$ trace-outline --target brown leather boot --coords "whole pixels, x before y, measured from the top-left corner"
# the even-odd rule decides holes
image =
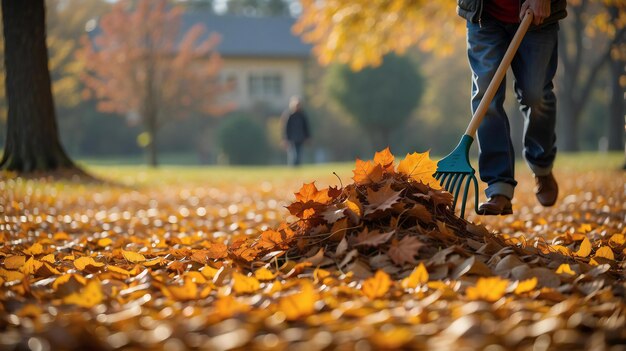
[[[481,203],[478,209],[478,215],[507,215],[512,214],[512,207],[511,200],[506,197],[502,195],[495,195],[486,202]]]
[[[545,207],[548,207],[554,205],[557,199],[558,195],[558,185],[552,173],[545,176],[535,176],[535,180],[536,184],[535,193],[539,203]]]

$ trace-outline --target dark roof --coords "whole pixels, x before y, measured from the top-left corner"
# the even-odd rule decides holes
[[[221,40],[217,50],[222,56],[259,57],[288,57],[305,58],[311,55],[311,46],[302,42],[300,38],[292,33],[291,28],[295,22],[294,18],[285,16],[279,17],[248,17],[228,15],[216,15],[200,12],[193,12],[183,14],[182,21],[182,34],[194,25],[203,24],[209,32],[215,32],[220,34]]]

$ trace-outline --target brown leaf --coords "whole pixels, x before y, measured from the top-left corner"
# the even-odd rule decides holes
[[[366,210],[364,214],[372,213],[378,211],[383,211],[391,208],[394,204],[398,202],[400,198],[401,191],[394,191],[391,187],[390,183],[387,183],[386,185],[377,191],[374,191],[370,188],[367,189],[367,198],[369,205]]]
[[[418,253],[419,249],[425,245],[415,237],[411,236],[405,236],[399,241],[393,238],[391,246],[389,249],[388,254],[391,259],[395,264],[402,265],[406,263],[413,264],[417,263],[415,257]]]
[[[393,235],[396,231],[392,231],[385,233],[381,233],[377,230],[369,232],[367,227],[356,236],[354,246],[379,246],[387,242]]]

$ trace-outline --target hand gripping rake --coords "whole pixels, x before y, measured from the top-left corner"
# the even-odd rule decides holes
[[[433,175],[440,183],[444,189],[453,194],[454,199],[453,208],[456,208],[457,201],[459,197],[462,185],[465,181],[461,203],[461,210],[460,215],[463,219],[470,186],[473,182],[475,195],[474,206],[478,213],[478,185],[474,170],[471,165],[469,159],[469,152],[477,130],[507,71],[519,46],[531,23],[533,18],[533,11],[527,10],[524,17],[517,30],[501,62],[469,124],[459,143],[452,152],[438,162],[437,172]]]

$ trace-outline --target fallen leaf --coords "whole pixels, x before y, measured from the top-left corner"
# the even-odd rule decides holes
[[[381,270],[378,270],[373,277],[369,278],[364,281],[362,285],[361,290],[365,296],[372,300],[378,298],[383,297],[388,291],[391,285],[391,280],[388,274]]]
[[[581,243],[580,247],[579,248],[574,254],[579,257],[588,257],[591,252],[591,244],[588,238],[585,238]]]
[[[42,254],[43,252],[43,248],[41,244],[39,243],[34,243],[31,247],[23,251],[25,254],[33,256],[36,255]]]
[[[260,288],[260,284],[258,280],[254,277],[249,277],[238,272],[233,272],[233,290],[238,294],[245,294],[254,293]]]
[[[566,263],[562,264],[557,268],[556,273],[559,274],[574,275],[576,274],[571,268],[569,264],[564,264]]]
[[[354,180],[356,185],[363,185],[372,183],[376,183],[380,182],[383,178],[383,167],[379,164],[375,164],[370,161],[364,161],[357,158],[355,168],[353,171],[354,175],[352,179]]]
[[[170,284],[163,287],[162,291],[164,295],[178,301],[186,301],[193,300],[197,299],[198,295],[198,288],[196,284],[193,280],[189,278],[185,278],[183,285],[176,285]]]
[[[368,228],[366,228],[358,234],[355,238],[355,242],[354,246],[379,246],[387,242],[393,235],[396,232],[392,230],[392,231],[385,233],[381,233],[377,230],[369,232]]]
[[[599,257],[608,259],[609,260],[615,260],[614,254],[610,247],[606,246],[601,246],[596,252],[594,256],[595,258]]]
[[[123,257],[128,261],[132,263],[140,263],[146,261],[146,259],[142,254],[130,251],[122,250],[121,249]]]
[[[10,256],[6,258],[5,257],[4,264],[5,268],[13,270],[21,268],[24,264],[26,260],[25,261],[25,256],[21,255],[13,255],[15,256]]]
[[[81,307],[90,308],[101,303],[104,299],[104,295],[102,292],[100,282],[96,280],[92,280],[79,292],[73,293],[63,298],[63,302],[66,304],[74,304]]]
[[[478,279],[478,280],[475,286],[471,286],[467,288],[466,292],[466,296],[471,300],[484,300],[490,302],[494,302],[498,300],[504,296],[508,284],[508,280],[497,277],[492,277],[486,278],[482,277]]]
[[[254,273],[255,278],[260,281],[269,281],[274,279],[278,275],[277,274],[264,267],[257,269]]]
[[[76,268],[81,271],[92,268],[92,269],[96,269],[104,266],[104,263],[99,262],[95,261],[92,257],[84,256],[86,257],[82,257],[75,259],[73,263]]]
[[[97,241],[97,245],[100,247],[106,247],[112,244],[113,242],[113,240],[111,238],[107,237],[106,238],[102,238]]]
[[[415,257],[418,253],[419,249],[425,245],[420,241],[416,237],[407,235],[400,240],[393,239],[390,247],[388,251],[388,255],[395,264],[402,265],[406,263],[413,264],[417,263]]]
[[[278,302],[278,310],[285,314],[286,320],[297,320],[315,313],[315,303],[319,300],[319,296],[314,290],[313,285],[308,281],[302,281],[300,291],[296,293],[282,297]]]
[[[418,286],[427,283],[429,279],[428,273],[423,263],[420,263],[412,272],[408,277],[403,279],[401,283],[401,286],[406,289],[414,289]]]
[[[389,147],[382,150],[375,153],[374,158],[374,162],[382,167],[384,172],[389,173],[394,173],[394,164],[395,158],[391,152]]]
[[[411,179],[417,182],[420,182],[434,189],[441,189],[441,185],[433,176],[437,169],[437,162],[431,160],[429,156],[429,151],[422,153],[416,153],[407,154],[404,160],[401,161],[398,166],[398,172],[407,176]]]
[[[532,277],[534,278],[526,279],[528,280],[519,281],[517,286],[515,289],[515,294],[521,294],[529,292],[533,290],[537,285],[538,281],[536,277]]]

